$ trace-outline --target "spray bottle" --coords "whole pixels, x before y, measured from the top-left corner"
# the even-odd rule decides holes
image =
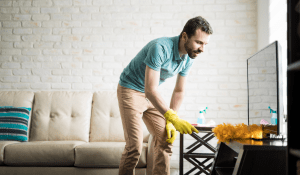
[[[202,125],[206,124],[205,119],[203,112],[207,113],[206,112],[206,109],[209,109],[207,107],[203,110],[199,111],[197,118],[197,123],[198,125]]]
[[[271,124],[276,125],[277,125],[277,112],[274,110],[269,107],[271,106],[267,107],[270,109],[270,113],[272,113],[271,122]]]

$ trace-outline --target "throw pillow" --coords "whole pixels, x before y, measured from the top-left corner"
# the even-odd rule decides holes
[[[21,107],[6,106],[2,106],[1,108],[0,106],[0,141],[21,141],[25,142],[28,141],[28,124],[31,108]]]

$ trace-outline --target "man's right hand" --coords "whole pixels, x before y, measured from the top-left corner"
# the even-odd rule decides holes
[[[176,129],[178,131],[182,134],[188,134],[186,133],[192,134],[193,131],[199,133],[199,132],[195,127],[185,120],[179,118],[177,114],[171,109],[167,111],[164,115],[164,117],[172,123]]]

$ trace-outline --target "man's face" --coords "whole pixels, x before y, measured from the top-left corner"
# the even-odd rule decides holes
[[[202,52],[204,52],[205,46],[208,42],[210,37],[210,35],[200,29],[197,29],[194,35],[189,38],[188,37],[187,35],[183,37],[187,38],[186,39],[186,42],[184,44],[185,49],[190,58],[194,59]]]

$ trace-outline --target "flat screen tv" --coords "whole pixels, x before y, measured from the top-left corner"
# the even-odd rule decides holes
[[[281,48],[277,40],[259,51],[247,59],[247,74],[248,96],[248,125],[255,124],[260,125],[262,120],[272,124],[271,121],[272,114],[270,108],[274,111],[276,111],[277,117],[277,125],[264,125],[265,126],[272,126],[277,129],[275,135],[281,135],[283,128],[284,115],[283,110],[283,86]]]

